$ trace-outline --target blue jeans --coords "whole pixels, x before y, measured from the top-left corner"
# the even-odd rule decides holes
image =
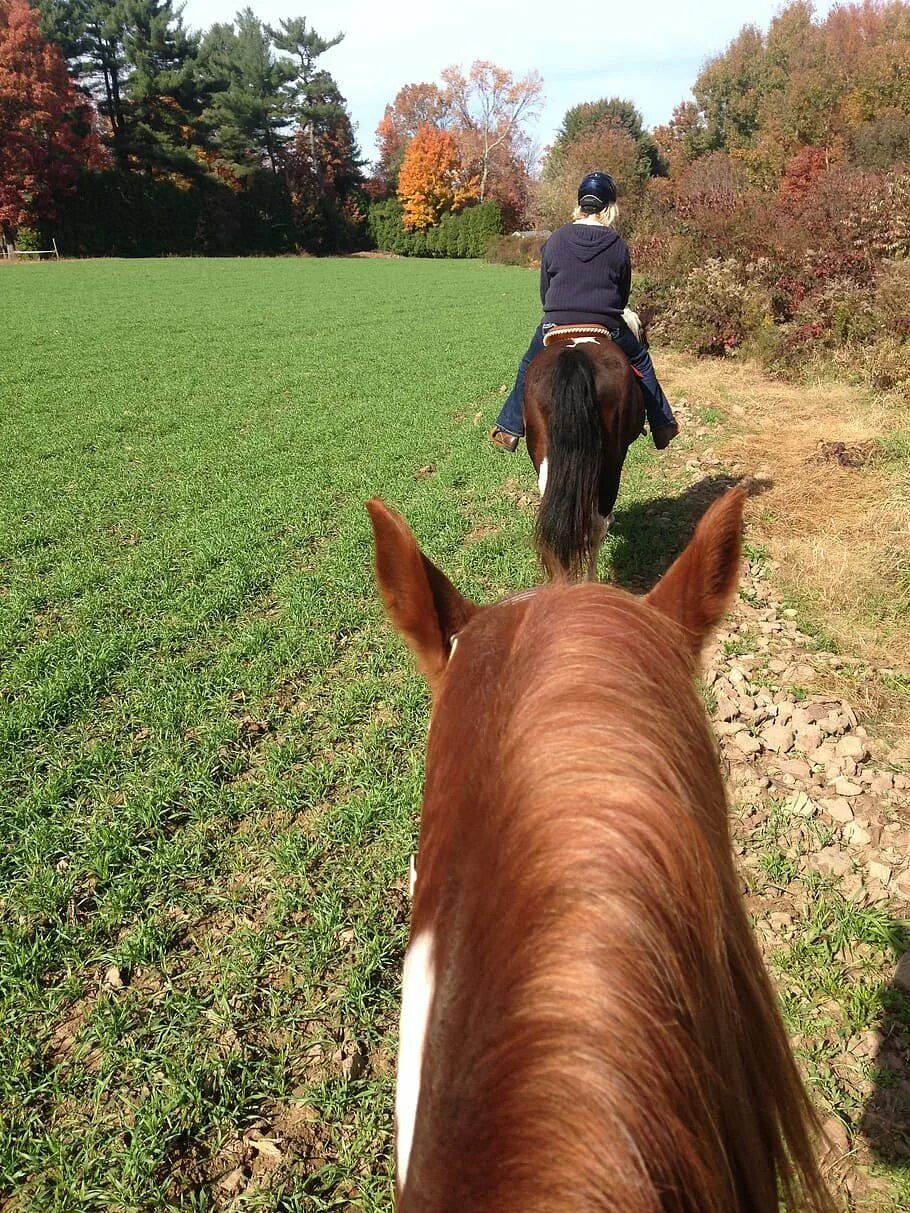
[[[675,420],[671,407],[658,381],[648,350],[622,321],[614,321],[607,326],[614,342],[626,355],[634,368],[642,373],[640,380],[648,423],[651,430],[674,424]],[[524,435],[523,406],[525,377],[531,361],[544,347],[543,342],[544,332],[552,325],[542,322],[535,332],[530,345],[520,363],[515,383],[498,416],[496,426],[510,434],[520,436]]]

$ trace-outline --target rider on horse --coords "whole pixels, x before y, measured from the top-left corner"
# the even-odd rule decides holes
[[[631,288],[631,259],[626,243],[613,228],[618,214],[616,185],[609,173],[591,172],[581,182],[572,222],[565,224],[549,237],[541,252],[541,298],[545,314],[521,362],[514,387],[507,398],[491,434],[492,441],[514,452],[524,431],[523,408],[525,375],[532,360],[544,347],[544,333],[556,324],[598,324],[606,326],[614,343],[626,354],[639,377],[654,445],[661,450],[680,432],[665,394],[659,384],[647,349],[623,318]]]

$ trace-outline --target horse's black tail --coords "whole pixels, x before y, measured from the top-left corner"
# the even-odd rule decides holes
[[[583,350],[568,347],[560,353],[553,370],[547,448],[547,477],[535,530],[535,545],[542,561],[551,576],[563,573],[576,580],[586,575],[595,543],[594,517],[602,465],[602,425],[592,365]]]

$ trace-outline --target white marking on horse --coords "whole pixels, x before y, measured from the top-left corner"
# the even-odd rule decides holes
[[[412,855],[409,861],[409,895],[412,900],[416,886],[417,876],[416,857]]]
[[[581,336],[572,339],[568,344],[569,344],[573,347],[580,344],[590,343],[599,344],[597,337],[591,336]]]
[[[450,643],[449,660],[453,657],[458,643],[459,637],[457,634],[451,637]]]
[[[425,1042],[434,989],[434,977],[432,957],[433,939],[431,931],[424,931],[411,941],[404,958],[395,1105],[396,1129],[396,1161],[398,1180],[402,1190],[405,1183],[415,1128]]]
[[[548,473],[548,459],[545,457],[541,463],[538,475],[538,480],[540,495],[543,496],[546,488]]]

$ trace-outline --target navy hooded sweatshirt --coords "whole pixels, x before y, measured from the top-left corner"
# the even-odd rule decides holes
[[[613,229],[599,225],[568,222],[552,234],[543,247],[541,255],[541,298],[547,323],[565,324],[578,323],[604,323],[617,320],[628,303],[631,286],[631,262],[627,244]]]

